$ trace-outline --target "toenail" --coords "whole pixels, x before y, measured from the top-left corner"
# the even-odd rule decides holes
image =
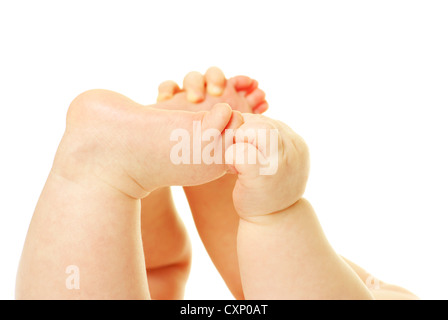
[[[210,84],[208,85],[207,86],[207,90],[209,94],[213,95],[218,96],[222,94],[223,90],[222,88],[216,85]]]
[[[202,101],[204,98],[203,94],[198,92],[189,92],[188,91],[187,98],[190,102],[195,102]]]

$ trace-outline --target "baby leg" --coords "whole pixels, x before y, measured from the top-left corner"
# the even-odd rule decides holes
[[[146,281],[146,273],[140,231],[140,201],[124,194],[105,184],[92,180],[82,184],[76,183],[51,171],[36,208],[26,239],[17,276],[16,297],[22,299],[149,299],[150,295]]]
[[[232,112],[228,106],[220,105],[208,112],[196,113],[158,110],[152,107],[144,107],[116,93],[99,90],[87,92],[75,99],[69,108],[66,131],[58,149],[53,166],[36,208],[25,243],[17,277],[16,297],[23,299],[150,299],[147,281],[141,233],[141,199],[161,186],[199,184],[215,179],[225,173],[225,166],[197,166],[190,171],[185,170],[186,166],[177,166],[170,162],[169,156],[172,145],[170,134],[179,127],[191,135],[194,121],[201,123],[203,129],[212,128],[222,133],[232,117]]]
[[[191,264],[191,245],[185,227],[177,213],[172,197],[170,187],[164,187],[154,191],[148,196],[141,200],[142,206],[141,212],[143,245],[148,282],[152,299],[162,300],[182,299]]]

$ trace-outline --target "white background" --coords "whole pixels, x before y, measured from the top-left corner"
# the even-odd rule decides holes
[[[159,82],[169,79],[180,81],[189,70],[204,71],[212,64],[221,67],[228,76],[245,74],[258,79],[271,105],[267,115],[284,121],[305,138],[311,148],[312,170],[306,196],[314,205],[328,238],[338,252],[358,263],[379,278],[408,288],[424,299],[447,299],[448,187],[448,6],[446,1],[113,1],[4,1],[0,2],[0,135],[1,142],[0,175],[0,299],[13,299],[17,265],[28,226],[64,128],[65,114],[70,101],[81,92],[95,88],[115,90],[141,103],[154,103]],[[180,189],[176,187],[175,195],[178,208],[187,225],[194,246],[193,267],[186,294],[189,299],[221,299],[232,298],[204,251],[194,228],[188,207]]]

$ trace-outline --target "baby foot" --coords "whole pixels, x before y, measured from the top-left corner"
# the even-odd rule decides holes
[[[290,206],[298,201],[304,193],[309,171],[309,158],[308,149],[304,141],[286,125],[279,121],[274,120],[261,115],[244,114],[244,124],[236,130],[234,144],[226,150],[226,162],[233,167],[232,171],[238,175],[238,178],[233,193],[234,206],[240,217],[247,219],[280,211]]]
[[[228,105],[221,104],[211,107],[210,111],[195,112],[166,110],[138,104],[120,94],[103,90],[93,90],[81,94],[72,102],[67,115],[67,127],[56,156],[52,171],[66,178],[82,183],[103,182],[134,198],[141,198],[150,191],[158,187],[172,185],[193,185],[205,183],[221,176],[226,172],[225,164],[215,165],[182,163],[177,165],[171,161],[172,149],[179,141],[173,141],[172,133],[177,130],[188,135],[188,145],[196,130],[200,134],[209,129],[214,129],[219,134],[227,128],[235,128],[242,124],[241,114],[234,113]],[[201,149],[204,145],[199,141]]]
[[[212,67],[207,70],[204,76],[198,72],[191,72],[186,75],[183,81],[183,89],[180,89],[178,85],[173,81],[168,81],[164,82],[159,86],[158,101],[158,105],[163,108],[170,109],[179,109],[193,111],[211,110],[209,109],[217,103],[222,102],[228,103],[233,109],[245,113],[263,113],[268,109],[268,105],[265,99],[265,94],[262,90],[258,88],[258,82],[246,76],[237,76],[227,80],[221,70],[216,67]]]
[[[231,291],[237,299],[245,299],[242,291],[236,249],[236,237],[239,221],[238,216],[233,205],[232,194],[235,185],[236,177],[230,174],[203,185],[184,188],[198,232],[212,260]],[[174,81],[166,81],[159,86],[158,105],[163,108],[172,109],[195,110],[208,110],[217,102],[229,103],[233,109],[245,113],[261,113],[267,110],[268,106],[264,92],[258,88],[258,82],[246,76],[238,76],[227,80],[222,71],[216,67],[212,67],[203,75],[197,72],[191,72],[184,78],[182,91]],[[155,234],[158,232],[151,229],[150,234]]]

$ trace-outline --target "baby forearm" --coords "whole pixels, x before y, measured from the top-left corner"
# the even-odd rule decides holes
[[[240,219],[238,235],[238,255],[245,299],[372,299],[371,294],[367,288],[353,271],[334,251],[327,240],[312,207],[308,201],[302,199],[286,209],[273,214],[247,219]]]

